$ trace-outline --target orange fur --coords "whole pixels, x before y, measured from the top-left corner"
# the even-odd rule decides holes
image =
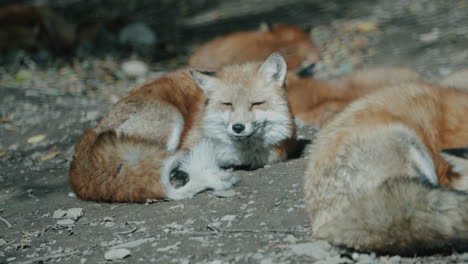
[[[201,46],[189,60],[189,66],[202,69],[216,69],[223,66],[233,64],[239,64],[249,62],[265,60],[272,52],[278,51],[282,53],[285,57],[288,68],[291,71],[297,70],[302,64],[311,64],[316,62],[321,59],[319,51],[310,38],[308,33],[298,27],[290,25],[278,25],[269,30],[241,31],[219,37]]]
[[[188,72],[184,71],[171,73],[132,91],[114,106],[94,130],[87,132],[76,146],[75,155],[70,168],[71,183],[78,196],[84,199],[104,201],[135,201],[142,202],[149,198],[163,198],[167,197],[160,178],[162,162],[170,157],[171,153],[165,150],[165,145],[172,131],[169,125],[171,111],[178,111],[186,120],[182,135],[182,140],[179,146],[180,149],[188,149],[198,140],[199,134],[189,132],[197,130],[193,128],[200,120],[200,114],[204,106],[205,97],[201,89],[197,86]],[[140,114],[151,106],[156,111],[169,108],[168,113],[164,113],[159,116],[155,114],[153,120],[152,111],[147,117]],[[134,164],[130,161],[122,157],[124,152],[133,151],[138,157],[138,164]],[[134,116],[138,119],[131,129],[119,131],[125,122],[130,122]],[[154,123],[150,129],[139,129],[141,123]]]
[[[294,116],[312,125],[324,125],[345,108],[350,103],[358,98],[389,85],[393,85],[406,82],[418,81],[422,80],[419,74],[410,69],[404,68],[377,68],[358,71],[345,77],[334,80],[328,81],[311,78],[299,78],[294,74],[288,74],[288,99]]]
[[[167,74],[132,91],[117,103],[95,128],[84,135],[76,146],[75,155],[70,167],[70,177],[73,188],[78,196],[84,199],[103,201],[115,201],[142,202],[149,198],[185,199],[207,189],[222,190],[230,189],[237,180],[236,176],[220,169],[220,167],[237,166],[259,167],[286,159],[295,149],[295,127],[289,108],[284,87],[287,68],[283,57],[278,53],[274,53],[263,63],[255,63],[227,66],[220,69],[216,75],[198,71],[179,71]]]
[[[440,247],[446,244],[455,245],[468,241],[468,194],[452,190],[468,191],[464,173],[466,164],[462,163],[456,164],[457,159],[446,159],[439,153],[445,148],[460,148],[468,146],[468,123],[465,116],[468,111],[468,93],[460,90],[414,82],[385,88],[355,101],[321,130],[311,150],[311,157],[306,170],[304,187],[309,215],[314,236],[338,244],[362,250],[409,254]]]

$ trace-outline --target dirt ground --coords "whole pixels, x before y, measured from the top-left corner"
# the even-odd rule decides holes
[[[93,57],[41,66],[26,54],[20,53],[10,63],[0,65],[0,263],[106,263],[112,252],[116,262],[133,263],[263,263],[468,263],[468,253],[456,252],[443,255],[405,257],[380,255],[357,252],[331,246],[327,242],[311,240],[302,197],[302,178],[307,156],[307,151],[299,158],[252,171],[235,171],[241,178],[240,184],[231,191],[219,193],[208,191],[188,200],[140,204],[124,203],[99,203],[80,200],[73,193],[68,181],[68,167],[73,154],[73,146],[85,130],[94,126],[115,101],[133,87],[165,71],[184,65],[193,48],[205,40],[236,29],[253,27],[263,20],[314,26],[312,35],[323,52],[324,61],[318,65],[317,77],[332,78],[365,67],[402,65],[412,67],[434,82],[453,71],[468,66],[468,0],[441,1],[437,0],[351,1],[254,1],[242,0],[235,4],[225,1],[212,8],[181,19],[180,26],[184,37],[179,39],[185,47],[177,57],[163,61],[152,61],[140,56],[132,57],[148,63],[150,71],[137,78],[127,78],[119,66],[131,55]],[[316,128],[304,126],[299,130],[299,137],[305,141],[313,139]]]

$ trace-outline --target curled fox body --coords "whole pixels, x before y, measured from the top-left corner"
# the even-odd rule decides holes
[[[417,73],[409,68],[395,67],[378,68],[359,70],[344,77],[331,80],[322,80],[311,78],[299,78],[294,74],[288,74],[287,82],[288,92],[288,98],[293,116],[298,118],[311,125],[318,125],[323,126],[333,118],[336,114],[340,112],[353,101],[365,95],[383,88],[387,86],[403,83],[421,81],[421,76]]]
[[[262,27],[260,30],[235,32],[215,39],[201,46],[189,60],[189,65],[194,68],[211,69],[216,69],[223,66],[264,60],[273,52],[279,51],[284,55],[289,71],[297,71],[304,75],[309,75],[313,69],[313,64],[317,62],[321,57],[318,50],[307,32],[295,26],[289,25],[277,25],[272,27]]]
[[[465,118],[468,111],[468,93],[461,90],[439,87],[421,83],[408,83],[382,89],[352,103],[321,130],[311,150],[311,155],[304,177],[305,200],[314,237],[327,240],[333,243],[361,250],[409,254],[435,249],[448,245],[456,246],[468,240],[468,194],[463,191],[468,191],[468,163],[462,159],[451,159],[449,153],[440,154],[442,149],[468,147],[468,123]]]
[[[148,198],[158,198],[181,199],[190,197],[206,189],[224,190],[230,188],[237,182],[237,178],[219,167],[241,166],[260,167],[264,165],[285,159],[294,148],[295,142],[295,129],[285,94],[284,84],[286,75],[286,64],[280,53],[274,53],[263,63],[254,63],[225,67],[214,73],[194,71],[181,71],[168,74],[131,92],[113,107],[96,128],[86,133],[77,144],[70,171],[71,183],[78,196],[84,199],[106,201],[144,201]]]

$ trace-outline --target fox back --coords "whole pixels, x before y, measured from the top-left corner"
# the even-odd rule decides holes
[[[278,25],[270,28],[265,28],[253,31],[247,31],[235,32],[215,39],[201,46],[189,60],[189,66],[202,69],[217,69],[225,65],[240,64],[248,62],[263,61],[273,52],[278,51],[284,55],[289,71],[299,70],[301,66],[305,67],[315,63],[321,58],[319,51],[311,39],[308,33],[300,28],[290,25]]]
[[[331,242],[361,250],[409,254],[439,248],[445,245],[457,246],[460,241],[468,241],[468,194],[453,189],[467,191],[466,179],[468,170],[453,171],[454,167],[467,164],[452,164],[453,160],[447,160],[439,153],[446,148],[460,148],[468,145],[468,126],[464,116],[468,109],[468,93],[459,90],[439,87],[418,83],[409,83],[383,89],[354,102],[321,130],[311,150],[311,156],[305,173],[304,184],[306,206],[309,213],[313,235]]]
[[[324,125],[340,112],[353,101],[366,95],[388,86],[411,82],[416,82],[421,80],[421,76],[416,72],[408,68],[396,67],[390,67],[386,68],[378,68],[359,70],[341,78],[329,80],[320,80],[312,78],[299,78],[294,74],[288,74],[288,95],[289,101],[293,115],[311,125]]]

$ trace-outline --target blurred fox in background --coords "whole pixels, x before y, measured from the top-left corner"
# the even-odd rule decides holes
[[[280,51],[285,58],[289,71],[292,71],[304,77],[311,76],[313,72],[314,64],[321,59],[319,50],[311,39],[309,32],[293,25],[277,25],[271,26],[263,22],[258,30],[248,31],[241,31],[221,36],[204,44],[198,48],[189,61],[189,66],[194,68],[214,70],[225,65],[238,64],[257,61],[263,61],[273,52]]]
[[[360,70],[343,77],[332,80],[322,80],[311,78],[300,78],[294,74],[289,74],[287,80],[288,94],[288,98],[293,115],[311,125],[316,125],[323,126],[333,118],[336,114],[340,112],[353,101],[363,96],[387,86],[410,82],[421,81],[422,79],[420,75],[412,69],[400,67],[394,67],[392,68],[377,68]]]

